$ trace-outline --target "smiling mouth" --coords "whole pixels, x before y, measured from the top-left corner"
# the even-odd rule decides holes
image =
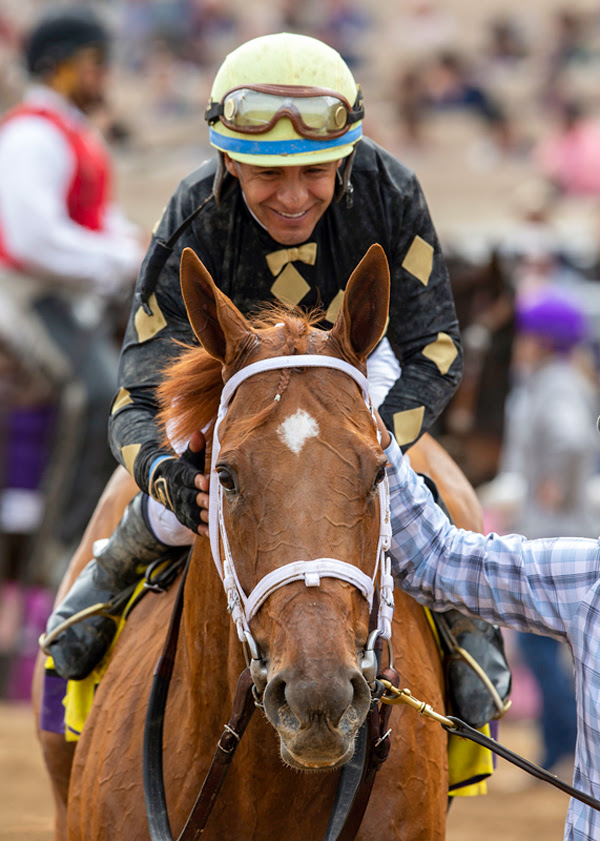
[[[296,213],[287,213],[282,211],[274,210],[275,213],[285,219],[294,220],[300,219],[307,215],[309,211],[307,210]]]

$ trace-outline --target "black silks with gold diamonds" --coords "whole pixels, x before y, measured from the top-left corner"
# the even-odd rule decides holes
[[[379,409],[383,418],[405,448],[433,423],[454,393],[463,369],[458,325],[446,267],[423,194],[414,174],[373,142],[364,138],[358,145],[352,173],[353,202],[332,203],[318,223],[308,242],[317,244],[314,265],[299,259],[286,263],[276,275],[265,257],[283,248],[251,216],[236,182],[223,195],[219,205],[211,195],[217,160],[208,161],[182,181],[170,201],[155,232],[156,241],[166,242],[193,211],[204,203],[202,209],[180,235],[150,290],[147,276],[152,258],[152,247],[143,264],[121,356],[120,385],[109,423],[110,443],[116,457],[132,472],[141,488],[146,491],[150,464],[163,451],[155,424],[157,404],[153,393],[166,362],[181,351],[174,340],[195,343],[180,291],[179,266],[182,249],[189,246],[199,255],[218,285],[246,315],[264,301],[282,300],[308,308],[320,305],[330,319],[322,324],[331,327],[350,274],[373,243],[380,243],[388,256],[391,273],[390,318],[387,335],[402,367],[402,374]],[[139,306],[142,289],[146,292],[147,305]]]

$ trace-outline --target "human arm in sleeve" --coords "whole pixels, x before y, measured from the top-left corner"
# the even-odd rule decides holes
[[[0,169],[3,173],[0,195],[0,211],[3,221],[3,235],[7,250],[28,269],[55,279],[68,286],[86,284],[100,294],[110,295],[125,284],[131,283],[137,273],[143,254],[138,235],[134,228],[113,225],[102,231],[91,230],[78,224],[68,216],[66,197],[75,166],[73,155],[62,133],[45,118],[32,116],[14,121],[5,127],[0,142]]]
[[[394,432],[399,443],[404,450],[434,423],[456,390],[462,376],[462,347],[451,286],[445,262],[426,202],[417,179],[414,174],[403,187],[405,210],[394,235],[397,239],[390,264],[391,278],[390,316],[387,335],[402,367],[402,375],[392,387],[379,410],[388,428]]]
[[[393,439],[386,451],[390,484],[393,535],[390,553],[395,582],[418,601],[438,610],[454,608],[515,629],[540,633],[560,638],[568,636],[571,623],[587,593],[596,583],[600,575],[600,548],[597,540],[578,538],[561,538],[529,540],[520,535],[484,535],[455,528],[436,504],[424,482],[413,470]]]

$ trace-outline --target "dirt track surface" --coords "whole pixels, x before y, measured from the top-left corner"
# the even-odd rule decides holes
[[[530,782],[525,774],[501,760],[490,786],[490,792],[486,797],[462,798],[452,806],[448,828],[447,841],[531,841],[561,841],[568,799],[561,792],[536,782]],[[0,841],[52,841],[52,799],[34,732],[32,718],[28,705],[4,704],[0,705]],[[508,723],[502,726],[501,739],[508,746],[529,756],[535,749],[535,738],[530,727],[525,724]]]

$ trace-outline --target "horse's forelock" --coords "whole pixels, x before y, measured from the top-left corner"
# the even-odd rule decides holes
[[[175,362],[170,363],[165,370],[164,379],[156,391],[160,405],[159,420],[165,440],[188,440],[194,432],[207,426],[216,415],[223,386],[221,363],[208,354],[202,347],[184,346],[184,350]],[[247,320],[255,330],[267,331],[277,326],[282,326],[281,339],[270,343],[269,356],[278,352],[293,353],[295,347],[323,317],[322,311],[316,309],[306,312],[296,308],[291,309],[280,305],[266,304]]]

